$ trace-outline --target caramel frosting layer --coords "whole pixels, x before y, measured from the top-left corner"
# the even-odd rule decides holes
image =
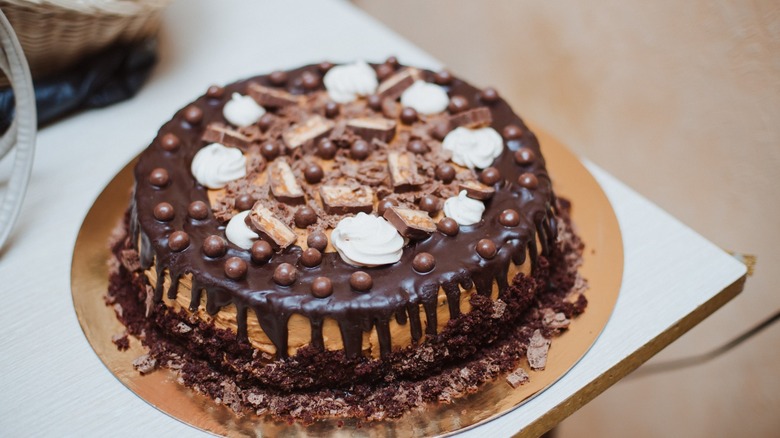
[[[414,69],[415,78],[443,87],[451,101],[446,111],[426,115],[400,105],[398,92],[367,96],[358,93],[353,101],[333,102],[321,80],[331,65],[323,64],[248,79],[223,87],[215,87],[176,114],[141,155],[135,171],[136,182],[131,213],[131,228],[156,299],[176,308],[184,308],[235,332],[261,350],[284,358],[303,346],[344,351],[348,355],[383,355],[441,332],[447,321],[469,311],[468,298],[475,293],[499,299],[516,273],[531,270],[540,251],[546,253],[556,238],[555,199],[537,139],[503,100],[450,76]],[[404,242],[399,261],[376,266],[358,266],[346,262],[329,241],[330,233],[343,218],[366,213],[394,225]],[[189,169],[197,152],[215,141],[240,151],[246,159],[246,172],[216,191],[201,185]],[[441,143],[452,129],[485,129],[487,125],[502,136],[503,150],[489,152],[494,161],[479,159],[474,169],[456,164]],[[254,123],[238,127],[225,118],[223,109],[234,93],[252,97],[266,112]],[[459,225],[443,211],[444,201],[461,193],[485,206],[477,222]],[[239,246],[226,239],[225,228],[232,217],[245,211],[250,241]],[[378,76],[379,86],[404,72],[406,67],[386,64],[370,67],[377,72],[395,69],[389,79]],[[472,148],[496,147],[480,144],[477,136]],[[459,145],[459,151],[467,154],[469,145]],[[360,250],[369,253],[374,249],[369,245]]]
[[[209,315],[206,309],[206,297],[202,294],[201,302],[195,305],[191,302],[192,292],[192,274],[187,274],[179,279],[178,293],[175,298],[168,298],[166,293],[163,297],[164,303],[176,311],[183,310],[213,324],[219,328],[238,332],[237,308],[231,304],[223,307],[214,315]],[[293,312],[287,323],[288,337],[287,355],[293,356],[301,348],[310,344],[311,338],[311,323],[306,316]],[[249,314],[246,321],[248,341],[258,350],[271,355],[276,354],[276,347],[261,327],[257,318]],[[431,323],[435,323],[438,332],[444,329],[451,316],[446,292],[440,287],[436,301],[436,318],[429,323],[424,309],[418,306],[417,314],[424,328]],[[337,321],[331,318],[325,317],[322,326],[323,345],[326,350],[342,350],[344,346]],[[408,324],[402,324],[392,319],[389,323],[389,331],[393,350],[404,348],[414,343]],[[363,354],[375,358],[380,356],[379,336],[375,327],[363,333],[361,347]],[[470,298],[477,290],[473,287],[467,290],[461,288],[458,306],[458,314],[468,313],[471,309]],[[511,265],[508,275],[509,280],[519,273],[530,274],[530,263],[526,262],[521,266]],[[151,284],[157,284],[157,274],[153,267],[146,271],[147,278]],[[494,284],[490,294],[492,299],[498,299],[498,285]],[[167,291],[171,284],[170,276],[165,272],[163,282]]]

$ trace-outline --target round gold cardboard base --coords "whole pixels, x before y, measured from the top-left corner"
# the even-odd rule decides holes
[[[139,342],[132,338],[130,350],[120,352],[111,341],[112,336],[124,331],[124,327],[116,318],[113,309],[103,303],[108,284],[109,236],[126,210],[133,181],[132,171],[135,161],[130,162],[107,186],[92,206],[81,227],[74,250],[71,278],[72,294],[78,319],[91,346],[112,373],[133,392],[159,410],[194,427],[216,434],[233,436],[352,436],[358,427],[360,436],[381,437],[431,436],[450,433],[476,426],[508,412],[555,382],[583,357],[605,326],[615,305],[621,285],[623,262],[623,246],[618,222],[607,198],[596,181],[574,155],[554,139],[536,130],[557,194],[573,201],[572,213],[576,228],[586,245],[585,262],[581,271],[590,286],[587,296],[589,304],[585,312],[573,321],[569,330],[552,342],[545,371],[528,371],[531,381],[513,390],[502,378],[482,386],[478,392],[449,404],[430,405],[423,410],[408,412],[402,419],[368,423],[335,420],[319,422],[311,426],[275,422],[263,417],[249,416],[238,418],[224,406],[177,383],[174,372],[163,369],[142,377],[130,363],[145,352]]]

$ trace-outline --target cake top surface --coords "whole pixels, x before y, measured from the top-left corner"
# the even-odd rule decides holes
[[[208,292],[207,309],[212,315],[225,305],[234,304],[240,315],[253,308],[261,326],[283,356],[286,349],[286,320],[295,312],[310,318],[313,334],[326,316],[339,322],[347,354],[359,353],[362,331],[376,324],[383,353],[389,351],[389,340],[384,340],[381,326],[394,317],[400,322],[415,315],[406,306],[423,304],[427,316],[435,318],[436,297],[440,288],[450,297],[463,288],[489,294],[495,281],[505,289],[508,265],[537,255],[537,233],[543,250],[555,238],[554,195],[537,140],[494,89],[477,89],[445,71],[436,73],[404,66],[391,59],[375,66],[360,62],[336,66],[326,63],[254,77],[225,86],[213,86],[164,125],[151,145],[142,153],[137,166],[133,213],[139,225],[135,231],[144,242],[141,262],[175,278],[192,273],[194,293]],[[457,300],[450,300],[450,313],[457,313]]]

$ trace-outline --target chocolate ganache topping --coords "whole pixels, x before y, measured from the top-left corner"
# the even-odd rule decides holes
[[[375,327],[383,357],[391,351],[390,320],[408,325],[414,343],[424,337],[419,307],[426,313],[425,335],[436,335],[437,298],[440,288],[446,294],[451,319],[459,316],[461,287],[489,296],[495,283],[504,294],[510,262],[521,265],[529,254],[533,265],[539,252],[546,253],[556,237],[555,198],[536,137],[492,88],[480,90],[446,72],[435,73],[395,64],[336,66],[325,63],[248,79],[222,87],[212,87],[163,126],[149,148],[142,153],[135,169],[136,184],[131,212],[131,230],[140,250],[142,268],[157,270],[154,300],[161,301],[166,271],[171,279],[167,297],[175,299],[180,277],[192,273],[191,310],[195,312],[205,291],[207,312],[212,316],[231,303],[236,307],[239,340],[247,338],[247,319],[251,310],[281,358],[287,356],[288,319],[297,312],[311,323],[311,346],[324,349],[322,330],[325,317],[337,321],[347,356],[360,355],[363,333]],[[394,227],[403,241],[399,260],[375,266],[347,263],[328,236],[343,219],[365,214]],[[247,172],[236,172],[234,159],[229,164],[236,177],[219,190],[199,184],[190,167],[197,153],[211,144],[242,151]],[[241,212],[235,226],[246,227],[242,248],[225,235],[228,222]],[[427,85],[438,87],[450,97],[448,107],[425,96],[440,96]],[[445,218],[445,202],[448,210],[459,203],[472,209]],[[228,115],[245,126],[236,126],[226,119],[224,106],[233,101]],[[346,68],[324,81],[328,69]],[[326,86],[336,81],[338,89],[332,96]],[[415,94],[402,98],[404,91],[414,86]],[[378,85],[367,78],[373,71]],[[235,102],[248,108],[244,114]]]

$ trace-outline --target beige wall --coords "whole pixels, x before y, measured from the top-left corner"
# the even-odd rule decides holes
[[[358,0],[357,4],[476,84],[496,86],[522,115],[559,137],[575,151],[595,162],[721,247],[758,256],[757,271],[739,297],[659,355],[655,362],[709,350],[780,308],[780,40],[780,2],[677,1],[627,2],[612,0],[569,2],[426,0]],[[562,424],[560,437],[577,436],[587,431],[589,436],[779,436],[780,425],[780,326],[776,326],[729,354],[697,368],[622,381]]]

